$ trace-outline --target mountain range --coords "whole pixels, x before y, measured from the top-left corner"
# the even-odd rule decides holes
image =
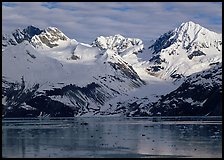
[[[161,35],[158,39],[151,41],[150,44],[145,44],[141,39],[135,38],[127,38],[119,34],[107,37],[103,36],[96,37],[91,44],[82,43],[68,37],[57,28],[51,26],[44,30],[33,26],[29,26],[24,29],[17,29],[10,34],[2,34],[2,117],[63,117],[86,116],[178,116],[221,115],[222,77],[222,35],[211,31],[191,21],[182,24],[178,27]]]

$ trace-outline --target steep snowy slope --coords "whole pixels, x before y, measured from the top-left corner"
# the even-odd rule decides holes
[[[144,83],[130,65],[121,58],[117,53],[110,49],[102,51],[95,47],[83,43],[79,43],[64,36],[62,32],[56,29],[51,27],[49,32],[49,28],[38,35],[34,35],[30,41],[25,40],[15,45],[10,45],[5,48],[2,53],[3,63],[3,84],[4,116],[38,116],[41,112],[41,115],[58,116],[68,116],[81,115],[85,113],[96,114],[105,102],[105,101],[122,94],[126,94],[130,90],[144,84]],[[46,106],[47,103],[48,108],[41,108],[42,105]],[[57,44],[53,48],[50,44]],[[55,110],[54,105],[58,105]],[[19,108],[20,112],[17,112]]]
[[[216,63],[222,61],[222,35],[211,31],[201,26],[190,21],[186,23],[182,23],[181,26],[172,31],[168,32],[164,34],[158,39],[149,47],[152,57],[149,59],[150,63],[147,69],[149,74],[151,74],[165,79],[170,78],[180,78],[184,76],[187,76],[193,73],[201,71],[210,68],[210,64]]]
[[[131,51],[132,54],[136,54],[141,51],[142,51],[143,47],[143,43],[142,40],[135,38],[126,38],[119,34],[116,35],[107,37],[105,37],[101,36],[96,38],[94,42],[93,41],[92,46],[96,46],[100,48],[101,49],[109,49],[113,50],[119,54],[126,53],[127,51]]]

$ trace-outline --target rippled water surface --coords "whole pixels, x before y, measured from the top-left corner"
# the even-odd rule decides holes
[[[36,119],[23,118],[17,119],[2,119],[2,156],[5,157],[86,157],[147,157],[153,158],[170,157],[209,157],[222,158],[222,124],[221,117],[184,117],[140,118],[114,118],[110,117],[108,118],[58,118]]]

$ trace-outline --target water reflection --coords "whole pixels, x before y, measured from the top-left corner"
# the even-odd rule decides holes
[[[2,135],[2,153],[3,157],[222,157],[222,126],[220,121],[161,121],[155,122],[150,119],[143,119],[139,118],[135,119],[109,118],[72,118],[68,119],[44,119],[46,120],[32,119],[28,120],[20,119],[3,120]]]

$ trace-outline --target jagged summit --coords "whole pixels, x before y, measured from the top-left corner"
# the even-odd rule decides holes
[[[2,34],[2,39],[3,41],[2,46],[5,47],[9,45],[16,45],[23,42],[23,41],[27,41],[31,43],[34,47],[38,48],[49,47],[47,48],[52,48],[59,45],[60,42],[58,41],[70,41],[70,39],[61,31],[58,28],[54,27],[49,27],[45,29],[40,29],[32,25],[30,25],[23,29],[18,28],[9,35],[5,34]]]
[[[46,36],[48,34],[52,36],[54,36],[55,40],[62,39],[60,40],[65,40],[69,39],[64,33],[57,28],[55,27],[47,27],[49,28],[45,29],[43,35],[45,32]]]
[[[206,47],[208,48],[209,46],[216,45],[217,48],[219,44],[215,43],[217,44],[214,43],[214,39],[221,39],[221,34],[216,33],[207,29],[203,27],[198,24],[196,24],[191,21],[187,22],[180,25],[180,27],[175,29],[174,31],[176,38],[177,36],[177,41],[183,41],[183,48],[188,49],[192,47],[193,46],[198,45],[201,47]],[[217,42],[216,40],[215,42]]]
[[[137,38],[126,38],[123,36],[119,34],[117,34],[113,36],[103,37],[105,36],[100,36],[95,39],[95,41],[93,41],[92,46],[95,46],[100,48],[101,49],[110,49],[115,51],[119,53],[121,53],[130,48],[132,48],[136,46],[139,46],[138,50],[135,52],[141,51],[143,48],[143,44],[142,40],[141,40]]]
[[[30,25],[30,26],[25,27],[27,28],[21,29],[19,28],[13,31],[12,34],[9,35],[5,34],[2,35],[2,42],[3,40],[2,46],[5,47],[9,45],[14,45],[24,42],[22,41],[26,41],[30,42],[33,36],[41,34],[44,31],[34,26]]]
[[[33,37],[31,41],[31,42],[33,45],[33,46],[37,47],[37,48],[46,46],[47,47],[52,48],[59,45],[60,41],[66,41],[70,40],[64,33],[55,27],[48,27],[48,28],[44,30],[41,34],[33,36]]]
[[[181,23],[181,25],[174,30],[180,31],[183,30],[181,31],[186,31],[186,30],[190,31],[194,31],[195,35],[197,32],[204,31],[205,31],[209,32],[207,31],[215,33],[217,32],[214,32],[204,27],[199,24],[192,21],[190,21],[186,22]],[[217,34],[219,34],[218,32]]]
[[[174,78],[180,77],[192,74],[192,73],[201,71],[206,68],[209,68],[211,63],[221,62],[222,44],[222,35],[211,31],[191,21],[183,23],[172,31],[170,31],[160,36],[149,48],[149,49],[153,56],[150,59],[151,66],[149,68],[150,73],[155,74],[160,77],[168,77],[170,76]]]
[[[179,28],[184,27],[191,28],[189,27],[195,28],[196,27],[200,27],[201,29],[202,26],[192,21],[189,21],[185,22],[181,23],[181,24]]]
[[[26,28],[22,30],[20,29],[16,29],[12,34],[14,37],[17,43],[20,43],[25,40],[30,41],[31,39],[34,35],[37,35],[42,34],[40,33],[44,31],[42,30],[41,30],[38,28],[31,25]]]
[[[183,47],[183,49],[187,49],[188,51],[191,47],[195,47],[197,45],[201,46],[199,47],[204,47],[204,46],[208,48],[210,44],[210,46],[215,45],[217,49],[220,48],[220,42],[222,35],[211,31],[191,21],[183,23],[178,27],[176,28],[172,31],[165,33],[158,38],[149,48],[149,49],[153,49],[153,53],[157,53],[161,51],[163,49],[165,49],[169,47],[175,43],[178,43],[179,46]],[[214,40],[214,39],[219,39],[215,41]]]

